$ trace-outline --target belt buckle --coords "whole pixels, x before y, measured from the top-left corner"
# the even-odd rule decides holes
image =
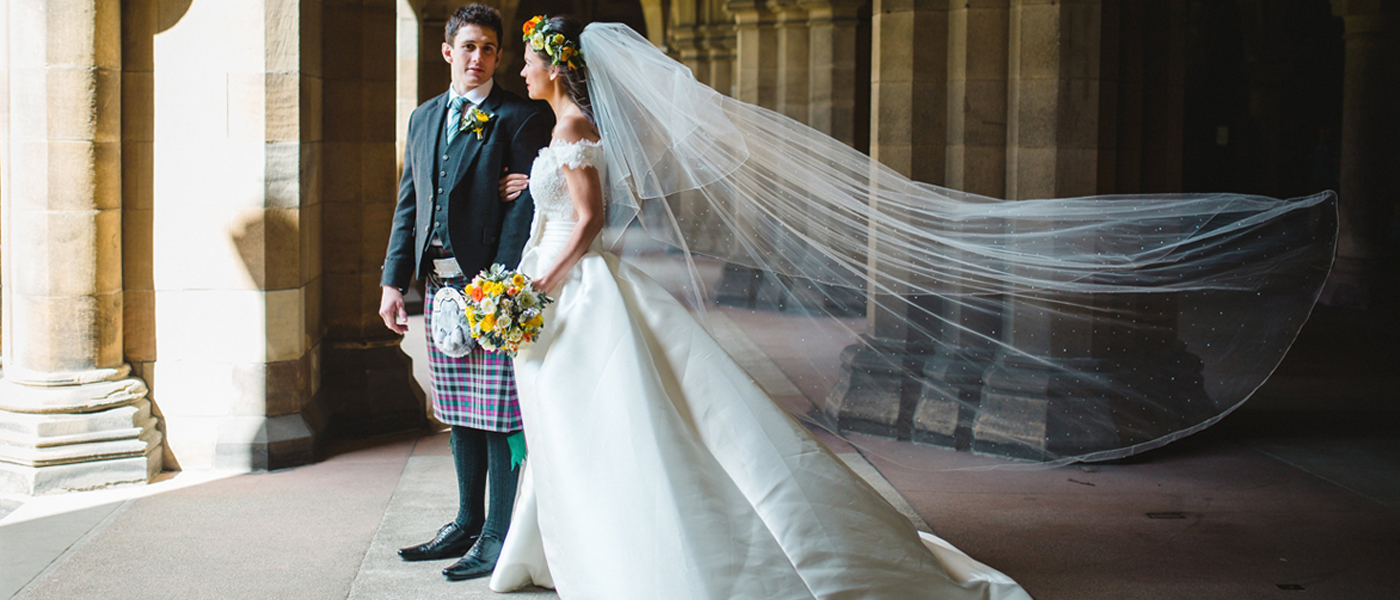
[[[462,277],[464,274],[457,262],[453,257],[438,259],[433,259],[434,272],[437,277],[444,279],[448,279]]]

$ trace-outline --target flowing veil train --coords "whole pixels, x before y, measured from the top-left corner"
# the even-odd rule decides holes
[[[762,283],[788,314],[809,322],[790,329],[793,339],[821,336],[846,344],[856,372],[921,370],[926,384],[912,416],[839,404],[873,379],[843,381],[826,402],[842,429],[894,432],[897,418],[912,420],[915,433],[937,441],[972,436],[972,449],[1049,464],[1118,458],[1154,448],[1209,426],[1243,403],[1277,366],[1308,316],[1330,268],[1336,236],[1335,196],[1330,192],[1287,200],[1227,193],[1132,195],[1004,201],[911,181],[851,147],[782,115],[720,95],[625,25],[595,22],[580,37],[589,65],[589,93],[608,158],[608,245],[627,261],[640,258],[620,233],[642,228],[688,276],[683,288],[692,310],[703,313],[714,278],[701,263],[717,263]],[[891,341],[904,348],[904,359],[881,351]],[[910,348],[924,364],[909,365]]]

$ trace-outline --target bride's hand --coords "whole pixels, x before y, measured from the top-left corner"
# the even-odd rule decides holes
[[[537,290],[543,292],[548,298],[554,298],[553,292],[555,291],[556,283],[549,279],[548,275],[530,281],[529,285]]]
[[[499,182],[498,190],[501,202],[509,202],[514,200],[524,191],[528,188],[529,182],[529,178],[526,174],[514,173],[505,175]]]

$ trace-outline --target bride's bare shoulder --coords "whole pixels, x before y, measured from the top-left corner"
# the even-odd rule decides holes
[[[567,115],[560,118],[554,130],[554,137],[562,142],[573,143],[581,141],[596,142],[600,139],[596,130],[586,117],[581,115]]]

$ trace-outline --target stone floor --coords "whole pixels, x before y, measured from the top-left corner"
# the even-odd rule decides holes
[[[1263,598],[1391,599],[1400,595],[1393,567],[1400,563],[1400,447],[1393,391],[1377,390],[1375,401],[1348,404],[1346,410],[1328,410],[1325,397],[1310,404],[1261,395],[1214,428],[1165,448],[1119,462],[1028,471],[982,470],[995,460],[873,438],[817,435],[910,514],[976,558],[1007,572],[1040,600]],[[482,582],[448,583],[437,572],[446,563],[403,563],[392,550],[425,539],[451,516],[455,489],[444,435],[432,432],[344,443],[318,464],[262,474],[168,473],[151,485],[39,498],[0,498],[0,598],[44,599],[101,598],[496,598]],[[788,375],[812,368],[819,375],[831,366],[809,360],[811,348],[775,346],[763,331],[788,326],[780,319],[724,309],[714,331],[765,387],[782,402],[801,411],[814,378]],[[554,597],[548,590],[533,590],[510,597]],[[423,352],[409,335],[409,354]]]

